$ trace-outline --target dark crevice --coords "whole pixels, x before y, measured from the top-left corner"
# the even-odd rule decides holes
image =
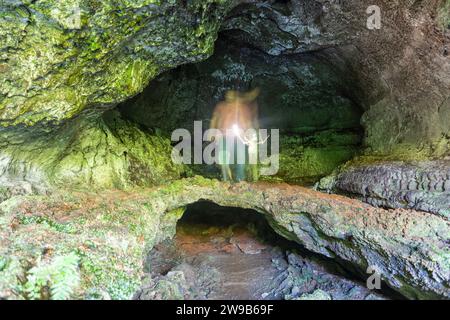
[[[402,298],[395,294],[383,282],[381,290],[371,291],[366,288],[365,279],[361,278],[361,274],[345,267],[342,262],[312,253],[297,243],[279,235],[271,226],[264,215],[253,210],[229,207],[222,207],[208,201],[201,201],[188,206],[184,214],[177,224],[177,232],[174,238],[159,244],[149,253],[146,265],[147,279],[135,298],[140,299],[171,298],[175,295],[187,299],[290,299],[303,298],[311,294],[320,294],[333,299],[379,299]],[[172,288],[169,293],[168,287]]]

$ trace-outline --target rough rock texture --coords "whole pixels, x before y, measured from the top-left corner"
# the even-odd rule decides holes
[[[109,112],[102,116],[94,115],[83,115],[63,125],[51,128],[43,127],[9,129],[0,130],[0,200],[9,195],[38,192],[44,192],[49,189],[60,187],[122,188],[133,186],[147,186],[158,185],[179,178],[184,170],[183,166],[172,164],[170,140],[166,137],[141,129],[133,123],[123,120],[117,112]]]
[[[319,289],[324,290],[331,300],[359,300],[381,298],[377,293],[366,288],[364,283],[348,279],[332,260],[319,258],[319,256],[305,253],[298,245],[281,237],[272,230],[264,216],[252,210],[217,206],[209,202],[199,202],[189,206],[177,224],[177,230],[174,238],[163,242],[155,246],[148,255],[145,265],[146,276],[141,290],[137,293],[135,298],[143,300],[166,299],[207,300],[260,300],[295,299]]]
[[[183,212],[179,210],[162,216],[157,209],[152,206],[152,199],[136,194],[109,191],[102,194],[94,193],[77,193],[73,191],[54,194],[50,197],[42,196],[32,196],[12,198],[2,203],[0,211],[0,299],[29,299],[27,290],[30,279],[30,269],[40,262],[48,264],[57,258],[70,254],[75,254],[79,261],[77,271],[81,278],[79,286],[75,288],[70,298],[75,299],[130,299],[139,287],[143,273],[143,260],[152,246],[168,237]],[[45,281],[38,289],[45,293],[46,287],[58,284],[53,281]],[[64,282],[59,284],[64,287]]]
[[[352,158],[358,150],[362,139],[362,130],[360,126],[361,111],[345,93],[351,90],[351,81],[343,74],[336,72],[331,64],[311,54],[274,57],[251,48],[239,47],[222,39],[217,42],[214,55],[205,61],[194,65],[182,66],[157,78],[141,94],[119,106],[123,116],[132,121],[150,128],[156,127],[169,132],[177,128],[186,128],[192,132],[194,121],[202,121],[204,130],[209,129],[209,121],[216,105],[223,100],[226,92],[238,88],[245,90],[259,88],[261,92],[257,100],[259,108],[261,128],[281,128],[281,170],[277,176],[285,181],[300,183],[313,181],[330,173],[339,165]]]
[[[61,1],[47,0],[32,1],[24,0],[1,0],[0,8],[0,122],[3,126],[22,123],[33,124],[39,121],[56,121],[72,117],[87,107],[113,105],[141,91],[156,74],[181,64],[195,62],[211,55],[220,24],[232,1],[161,1],[157,0],[117,1],[65,0]]]
[[[361,138],[357,132],[349,131],[341,131],[328,130],[319,132],[312,135],[302,136],[292,135],[280,137],[280,161],[278,173],[274,176],[262,176],[261,179],[269,181],[276,180],[281,180],[285,182],[304,185],[312,185],[321,178],[331,173],[340,165],[344,163],[355,155],[359,153]]]
[[[233,9],[222,24],[220,37],[213,58],[193,66],[183,66],[158,78],[139,96],[120,107],[122,113],[132,120],[150,127],[156,126],[168,130],[179,127],[191,128],[193,120],[208,120],[215,104],[222,98],[226,90],[260,87],[262,92],[258,100],[261,110],[261,126],[282,128],[285,133],[281,139],[281,170],[276,178],[295,183],[311,183],[327,174],[357,153],[359,141],[357,130],[361,122],[365,131],[364,143],[365,153],[395,160],[425,160],[431,158],[442,158],[449,154],[450,118],[450,64],[448,52],[450,35],[448,29],[449,1],[400,2],[380,1],[382,29],[369,31],[366,26],[368,1],[339,3],[314,1],[272,1],[244,3]],[[302,136],[286,136],[286,132],[295,133]]]
[[[269,54],[276,55],[311,52],[331,62],[336,68],[354,79],[353,91],[350,96],[365,110],[362,121],[366,131],[366,144],[371,152],[383,154],[404,153],[415,155],[419,151],[428,156],[440,156],[449,152],[450,117],[450,57],[448,53],[450,34],[448,27],[449,7],[448,0],[403,1],[395,2],[388,0],[376,1],[381,10],[381,30],[369,30],[366,26],[369,15],[365,11],[373,4],[372,0],[342,2],[328,1],[277,1],[257,2],[239,6],[232,11],[222,27],[223,33],[241,43],[248,43]]]
[[[71,196],[31,197],[12,198],[1,205],[0,255],[5,262],[0,270],[0,291],[2,296],[20,297],[20,291],[11,291],[11,285],[20,287],[15,275],[25,276],[30,264],[40,255],[51,257],[62,252],[87,250],[96,262],[92,267],[87,269],[81,264],[82,279],[86,279],[78,294],[85,295],[88,291],[103,289],[115,284],[114,273],[97,278],[96,272],[101,275],[106,269],[102,262],[103,248],[110,251],[115,260],[126,259],[113,267],[118,270],[128,270],[128,283],[137,281],[140,271],[127,265],[132,262],[137,263],[137,255],[142,254],[145,244],[149,248],[160,240],[174,235],[176,222],[182,215],[182,208],[201,199],[209,200],[221,205],[253,209],[266,215],[273,228],[285,237],[298,242],[307,249],[334,259],[348,267],[352,267],[364,277],[368,266],[375,267],[389,286],[409,298],[450,297],[450,223],[446,219],[429,213],[407,210],[390,210],[378,209],[358,201],[335,195],[327,195],[300,187],[284,185],[243,183],[235,185],[197,178],[178,181],[161,188],[147,190],[138,190],[134,193],[75,194]],[[110,243],[105,247],[95,244]],[[135,254],[128,258],[130,249]],[[67,232],[69,226],[76,232]]]
[[[320,131],[333,129],[335,130],[358,129],[362,112],[345,93],[351,89],[351,79],[333,69],[332,64],[311,54],[284,56],[273,56],[222,39],[217,42],[214,56],[198,64],[182,66],[155,79],[142,94],[121,105],[120,109],[122,113],[137,123],[150,127],[158,127],[170,132],[177,128],[193,129],[193,121],[205,121],[204,126],[208,127],[215,105],[224,100],[226,91],[239,89],[243,90],[260,89],[260,94],[257,98],[261,128],[278,128],[290,133],[309,134]]]
[[[448,208],[448,164],[444,162],[412,168],[408,165],[380,165],[365,169],[351,169],[341,186],[383,206],[401,206],[434,212],[378,209],[354,200],[283,185],[229,185],[202,179],[178,181],[157,189],[98,194],[73,192],[73,186],[118,188],[153,185],[179,178],[185,169],[172,166],[169,156],[170,142],[157,132],[149,132],[113,113],[100,116],[105,110],[138,93],[158,74],[181,64],[199,61],[210,56],[219,27],[225,40],[258,49],[278,63],[288,54],[312,56],[307,65],[298,62],[299,75],[283,79],[297,80],[291,93],[300,86],[307,88],[323,75],[334,81],[317,83],[337,96],[337,101],[323,97],[320,104],[307,105],[314,112],[321,107],[320,118],[294,118],[294,123],[280,122],[284,126],[303,132],[311,126],[354,128],[355,116],[346,117],[350,105],[361,106],[367,153],[404,159],[444,158],[449,153],[450,113],[449,0],[404,1],[380,0],[382,30],[367,30],[365,11],[372,1],[247,1],[225,16],[234,5],[231,1],[187,1],[79,1],[80,19],[78,27],[71,6],[77,1],[31,0],[1,0],[0,5],[0,125],[5,128],[0,130],[0,200],[56,184],[70,188],[49,196],[14,197],[2,203],[0,217],[0,297],[28,297],[33,267],[57,261],[68,254],[75,254],[80,260],[81,287],[74,293],[76,297],[128,298],[140,283],[142,255],[155,243],[174,234],[175,223],[187,204],[204,198],[222,205],[250,208],[265,214],[279,233],[304,245],[307,249],[332,258],[365,274],[366,266],[376,266],[390,286],[408,298],[449,297],[450,258]],[[306,153],[289,153],[290,163],[303,162]],[[327,103],[343,112],[330,118]],[[336,163],[351,155],[343,151]],[[46,283],[42,284],[42,296],[47,297]],[[329,171],[319,167],[319,175]],[[353,136],[338,139],[354,141]],[[382,178],[376,181],[373,170]]]
[[[170,242],[159,245],[153,250],[149,263],[150,270],[135,298],[141,300],[170,300],[174,299],[195,300],[306,300],[309,296],[309,300],[365,300],[386,299],[383,296],[366,288],[363,283],[359,283],[331,273],[319,263],[289,251],[285,252],[278,248],[267,247],[260,253],[248,254],[219,247],[225,243],[225,238],[213,238],[213,243],[195,242],[198,252],[190,252],[182,248],[177,248]],[[218,248],[209,250],[210,245]]]
[[[368,30],[366,26],[368,1],[231,1],[220,0],[200,1],[104,1],[2,0],[0,10],[0,124],[8,128],[0,132],[3,147],[7,145],[8,154],[2,155],[7,169],[3,180],[13,181],[19,189],[29,188],[28,180],[44,181],[42,172],[47,170],[35,165],[34,159],[43,157],[34,150],[48,146],[38,141],[47,140],[53,154],[63,155],[60,159],[66,160],[64,146],[59,144],[60,134],[52,124],[80,115],[86,109],[97,115],[140,92],[159,74],[182,64],[198,62],[210,56],[220,28],[223,41],[218,47],[218,54],[210,64],[182,68],[174,74],[187,81],[175,82],[166,90],[164,81],[150,84],[151,104],[137,110],[132,120],[148,119],[170,129],[182,119],[207,119],[214,103],[228,87],[257,86],[264,88],[261,100],[263,123],[303,134],[332,129],[330,146],[320,142],[315,146],[316,137],[304,137],[298,150],[284,153],[282,167],[288,168],[280,178],[294,182],[304,179],[314,181],[354,155],[359,141],[353,136],[349,138],[347,130],[359,127],[360,114],[365,132],[364,144],[370,154],[397,155],[396,159],[442,157],[449,153],[450,117],[450,64],[448,52],[448,1],[431,0],[408,2],[380,1],[382,30]],[[81,176],[90,186],[133,185],[133,181],[116,183],[117,179],[86,170]],[[42,127],[30,129],[38,147],[27,153],[28,146],[7,144],[28,134],[23,124]],[[85,159],[90,163],[106,162],[112,166],[105,171],[114,172],[116,168],[108,158],[117,157],[108,153]],[[77,130],[79,121],[62,121],[67,130]],[[220,84],[220,90],[213,92],[206,90],[205,84]],[[52,166],[61,168],[68,164],[52,160]],[[14,170],[15,163],[34,170]],[[104,151],[110,148],[97,142],[91,143]],[[68,172],[83,164],[70,162]],[[203,72],[213,77],[193,80]],[[312,145],[303,145],[305,139],[313,140]],[[253,49],[236,52],[236,47]],[[182,74],[193,71],[191,76]]]
[[[376,206],[395,208],[407,208],[434,213],[450,219],[450,160],[441,160],[411,163],[403,162],[382,162],[375,164],[350,166],[335,176],[326,179],[318,186],[329,191],[333,190],[357,196],[366,202]]]

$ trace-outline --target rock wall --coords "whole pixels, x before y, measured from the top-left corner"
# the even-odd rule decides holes
[[[318,184],[319,189],[343,193],[357,197],[370,204],[376,206],[394,208],[406,208],[430,212],[450,219],[450,163],[447,159],[439,161],[413,162],[382,162],[371,164],[362,164],[350,165],[334,176],[325,179]]]
[[[412,157],[418,154],[440,157],[449,153],[450,95],[450,59],[448,52],[450,37],[448,26],[448,1],[431,0],[403,2],[362,0],[341,2],[333,1],[301,1],[249,3],[234,9],[222,26],[223,32],[241,43],[248,43],[257,48],[272,55],[280,55],[307,52],[312,52],[325,58],[339,70],[354,79],[351,98],[366,110],[361,120],[366,132],[365,143],[370,153],[383,155],[398,154],[398,158],[407,156]],[[369,16],[366,11],[370,5],[377,5],[381,10],[381,29],[370,30],[366,27]]]
[[[222,99],[225,91],[231,89],[247,90],[254,87],[263,89],[259,100],[262,126],[282,128],[281,171],[277,178],[296,183],[314,182],[360,152],[357,134],[360,124],[364,131],[363,145],[365,154],[395,160],[421,160],[442,158],[449,154],[450,92],[450,62],[448,54],[450,36],[446,24],[448,17],[448,1],[432,1],[408,3],[393,3],[388,1],[345,3],[313,1],[259,2],[250,1],[233,8],[222,24],[220,37],[213,57],[194,66],[183,66],[154,80],[143,94],[120,106],[121,112],[129,119],[150,127],[157,126],[169,131],[179,127],[191,128],[193,120],[208,120],[215,104]],[[374,4],[381,8],[381,30],[369,30],[366,25],[369,15],[365,9]],[[320,135],[331,136],[327,141],[321,140]],[[303,135],[286,137],[286,132]],[[356,132],[350,141],[348,130]]]
[[[168,138],[148,131],[142,130],[136,125],[122,119],[117,112],[108,112],[102,116],[87,114],[78,117],[60,126],[49,128],[47,126],[15,129],[3,129],[0,133],[0,180],[1,186],[0,199],[8,197],[12,195],[37,192],[42,193],[55,188],[71,186],[75,188],[124,188],[135,186],[147,186],[158,185],[179,178],[185,169],[172,163],[171,156],[172,147]]]
[[[125,118],[149,128],[157,127],[169,133],[178,128],[185,128],[193,132],[194,121],[202,121],[204,130],[208,129],[214,108],[219,102],[224,100],[226,91],[239,89],[246,91],[259,87],[260,94],[257,100],[259,110],[260,126],[267,129],[274,128],[281,130],[280,145],[280,171],[276,178],[295,183],[310,183],[330,173],[339,165],[349,160],[358,152],[362,137],[360,122],[362,111],[346,94],[350,89],[351,79],[338,72],[326,61],[309,54],[300,54],[288,56],[271,56],[251,48],[243,47],[221,38],[216,44],[216,50],[213,56],[203,62],[193,65],[182,66],[155,79],[141,94],[119,106],[120,111]],[[212,168],[205,168],[201,174],[207,174]]]
[[[137,122],[150,121],[164,127],[170,127],[191,118],[208,118],[213,102],[229,87],[261,86],[265,88],[261,97],[261,110],[268,126],[277,126],[302,134],[331,129],[340,142],[348,138],[339,131],[358,128],[360,119],[365,131],[364,143],[367,153],[383,156],[396,155],[395,159],[442,158],[449,153],[450,119],[450,64],[448,52],[448,1],[430,0],[409,2],[375,1],[381,9],[381,30],[370,30],[366,27],[368,0],[344,2],[330,1],[206,1],[172,2],[148,0],[115,2],[111,1],[27,1],[4,0],[0,9],[0,124],[6,128],[0,131],[4,141],[18,139],[28,131],[24,126],[35,126],[33,140],[57,139],[58,134],[37,134],[43,126],[45,131],[58,130],[54,123],[61,124],[87,110],[98,115],[142,91],[158,74],[183,64],[198,62],[211,56],[219,30],[225,43],[218,44],[217,53],[229,57],[236,48],[252,48],[238,53],[243,61],[213,59],[211,65],[192,66],[180,69],[177,75],[185,82],[174,84],[164,93],[164,80],[152,83],[143,98],[146,102],[129,118]],[[357,149],[354,143],[344,145],[340,143],[328,146],[295,151],[286,154],[284,167],[298,171],[292,175],[282,174],[285,180],[294,182],[305,175],[311,180],[330,173],[331,169],[352,157]],[[12,168],[11,162],[34,168],[30,170],[6,170],[4,178],[20,180],[24,171],[35,172],[39,181],[45,166],[37,169],[24,147],[6,142],[9,152],[3,157],[4,167]],[[211,86],[220,82],[222,91],[210,92],[195,78],[204,72],[211,74],[217,82],[207,83]],[[88,174],[93,185],[118,185],[103,182],[100,174]],[[295,164],[318,162],[324,164],[310,170],[311,164],[300,168]],[[73,125],[76,131],[78,121],[67,121],[66,126]],[[64,145],[53,140],[53,148]],[[62,154],[68,150],[57,150],[53,154]],[[280,114],[290,115],[276,118]]]
[[[196,62],[209,56],[212,52],[218,29],[232,1],[168,1],[148,0],[130,1],[50,0],[28,1],[4,0],[0,8],[0,122],[3,126],[21,124],[31,125],[41,121],[58,121],[69,118],[92,106],[112,106],[140,92],[157,74],[181,64]]]
[[[199,178],[177,181],[164,187],[130,192],[111,191],[102,193],[69,193],[62,191],[47,197],[30,196],[13,198],[0,204],[0,297],[20,297],[21,287],[17,279],[23,278],[38,259],[49,262],[56,256],[74,252],[80,259],[81,286],[75,291],[78,297],[86,297],[94,294],[101,297],[130,298],[133,291],[138,288],[143,269],[144,252],[163,239],[175,235],[176,223],[181,217],[185,206],[200,200],[208,200],[223,206],[253,209],[265,215],[274,229],[282,235],[303,245],[306,249],[336,260],[345,267],[359,273],[362,278],[368,278],[366,271],[369,266],[374,267],[388,285],[406,297],[413,299],[450,298],[450,225],[448,219],[428,213],[409,210],[384,210],[341,196],[324,194],[300,187],[283,184],[253,184],[243,183],[235,185]]]
[[[215,106],[225,99],[226,91],[239,89],[246,92],[259,87],[260,93],[257,99],[259,110],[261,127],[282,129],[284,133],[309,134],[326,130],[358,130],[362,111],[346,94],[351,88],[352,79],[334,69],[332,63],[310,54],[302,54],[287,56],[272,56],[223,38],[217,41],[214,56],[200,63],[180,67],[157,78],[147,87],[143,93],[119,106],[121,113],[133,121],[149,127],[157,127],[170,132],[177,128],[186,128],[192,130],[194,121],[202,121],[207,128]]]
[[[63,186],[69,188],[49,196],[15,197],[2,203],[0,218],[0,297],[28,297],[21,281],[39,261],[70,253],[79,256],[82,286],[76,293],[77,297],[128,298],[138,286],[142,255],[147,247],[172,234],[183,207],[202,198],[223,205],[254,209],[266,215],[279,233],[304,245],[307,249],[332,258],[363,273],[371,265],[377,266],[387,284],[408,298],[450,298],[448,161],[450,134],[450,110],[449,1],[435,0],[411,1],[370,0],[355,1],[238,1],[182,1],[2,0],[0,9],[0,200],[19,194]],[[275,105],[285,114],[298,107],[301,112],[274,121],[273,126],[282,126],[295,133],[308,134],[317,130],[332,130],[328,140],[347,140],[346,149],[334,164],[353,156],[353,148],[359,144],[351,133],[361,115],[366,154],[393,160],[442,159],[438,162],[379,164],[347,170],[340,175],[336,185],[343,191],[353,193],[376,205],[426,210],[432,213],[409,210],[383,210],[351,199],[284,185],[230,185],[199,179],[170,182],[184,176],[185,168],[174,166],[170,159],[170,142],[162,135],[134,123],[148,116],[143,112],[125,121],[117,112],[104,112],[140,92],[159,74],[182,64],[198,62],[211,56],[219,29],[225,42],[248,48],[243,58],[260,69],[242,72],[242,64],[223,60],[225,72],[217,72],[216,66],[202,66],[219,81],[233,87],[236,80],[265,88],[262,111],[273,116],[271,107]],[[192,101],[192,97],[205,97],[203,103],[173,105],[182,112],[161,108],[150,118],[169,127],[192,116],[203,118],[210,111],[209,98],[215,96],[183,75],[180,89],[174,97],[161,90],[154,100]],[[168,184],[158,189],[139,190],[135,193],[112,192],[105,195],[72,192],[74,188],[123,188],[161,184]],[[368,5],[381,7],[381,30],[369,30],[366,26]],[[302,163],[308,152],[287,153],[289,164]],[[303,169],[288,165],[289,172]],[[310,101],[299,107],[299,98]],[[269,73],[261,72],[261,60]],[[199,70],[192,66],[178,70]],[[320,175],[329,169],[317,168]],[[285,60],[296,61],[287,67]],[[148,114],[157,110],[150,106]]]
[[[300,54],[288,56],[272,56],[251,48],[242,47],[221,37],[216,44],[216,51],[212,57],[200,63],[193,65],[182,66],[155,79],[143,93],[120,105],[119,109],[124,117],[150,128],[157,127],[169,133],[177,128],[185,128],[193,132],[194,121],[202,121],[204,130],[209,129],[209,124],[215,105],[224,100],[226,91],[239,89],[246,91],[257,88],[261,91],[257,101],[259,110],[260,126],[268,129],[275,128],[281,130],[280,145],[280,170],[275,178],[294,183],[310,183],[330,173],[339,165],[349,160],[358,152],[362,138],[362,129],[360,125],[362,110],[348,96],[352,81],[347,76],[336,71],[330,63],[310,54]],[[196,168],[205,176],[214,170]]]

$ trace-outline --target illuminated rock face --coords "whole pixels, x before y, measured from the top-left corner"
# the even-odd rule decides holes
[[[253,184],[243,183],[232,185],[202,178],[180,180],[157,189],[142,189],[137,192],[74,193],[60,192],[47,197],[28,196],[8,200],[1,205],[0,226],[0,259],[6,259],[0,273],[0,296],[5,297],[20,293],[8,291],[26,268],[20,261],[34,261],[51,244],[52,251],[44,257],[46,261],[54,257],[71,251],[78,252],[81,260],[82,284],[77,293],[82,297],[99,291],[114,298],[129,298],[139,286],[144,253],[157,243],[175,235],[177,221],[183,216],[183,207],[201,200],[208,200],[223,206],[252,209],[264,215],[273,229],[286,238],[297,242],[310,251],[332,258],[364,279],[368,279],[367,268],[372,267],[382,275],[382,279],[392,288],[408,298],[450,298],[450,246],[450,224],[445,218],[424,212],[405,210],[389,210],[381,209],[341,196],[324,194],[300,187],[283,184]]]
[[[226,92],[238,88],[243,91],[259,88],[260,93],[257,100],[261,128],[281,130],[281,148],[280,171],[276,178],[295,183],[310,183],[330,173],[339,165],[350,159],[360,150],[363,130],[360,123],[363,110],[348,97],[353,82],[350,75],[336,72],[331,63],[312,54],[307,54],[292,56],[272,56],[255,49],[221,39],[216,42],[216,50],[212,57],[200,63],[180,67],[157,78],[138,96],[120,105],[119,109],[124,118],[150,128],[157,127],[169,133],[178,128],[186,128],[192,132],[194,121],[203,121],[203,126],[208,128],[215,107],[225,99]]]
[[[325,189],[351,194],[355,196],[359,196],[362,200],[375,206],[395,208],[405,208],[419,210],[433,213],[448,218],[450,217],[450,162],[447,160],[431,161],[413,163],[409,162],[386,162],[381,161],[378,163],[362,165],[351,167],[347,170],[343,170],[332,179],[332,183],[328,185]]]
[[[390,286],[408,298],[449,297],[449,237],[448,208],[450,112],[449,0],[400,1],[380,0],[381,30],[370,30],[366,27],[368,0],[338,3],[311,0],[271,1],[266,2],[213,0],[205,1],[107,1],[2,0],[0,7],[0,268],[0,296],[14,296],[26,269],[39,258],[49,259],[73,251],[79,254],[85,278],[77,297],[89,297],[89,289],[96,288],[95,297],[129,298],[139,284],[144,250],[172,234],[184,207],[203,198],[222,205],[250,208],[266,215],[277,232],[305,246],[308,250],[330,257],[365,274],[367,267],[376,266]],[[124,101],[180,72],[202,68],[213,76],[232,88],[236,80],[265,88],[261,110],[272,116],[270,105],[282,106],[287,117],[271,124],[299,135],[281,142],[287,147],[282,179],[295,183],[302,174],[314,182],[360,152],[364,154],[320,182],[328,190],[348,193],[374,205],[408,208],[425,211],[383,210],[348,198],[318,193],[298,187],[242,184],[233,186],[202,179],[178,180],[191,174],[190,169],[172,164],[169,138],[164,131],[193,118],[206,116],[208,103],[171,105],[163,100],[169,97],[192,102],[192,97],[209,97],[202,87],[194,87],[193,74],[182,75],[181,91],[157,91],[152,105],[111,111]],[[235,48],[248,48],[241,58],[256,69],[250,72],[225,61],[227,73],[219,72],[216,64],[195,64],[211,56],[220,32],[217,54]],[[126,189],[162,185],[161,189],[137,189],[133,192],[77,193],[73,190]],[[295,112],[298,87],[309,104]],[[43,194],[60,188],[64,191],[44,196],[12,197],[35,192]],[[191,64],[153,81],[158,75],[184,64]],[[308,143],[320,150],[307,153],[302,146]],[[313,138],[303,136],[313,127]],[[264,75],[263,60],[271,71]],[[325,128],[336,132],[315,134]]]
[[[172,165],[170,157],[170,141],[166,138],[142,131],[133,124],[118,118],[107,121],[101,117],[103,113],[121,101],[140,92],[159,73],[184,63],[192,63],[206,58],[211,54],[220,24],[230,5],[227,1],[188,1],[190,3],[147,0],[137,1],[6,1],[1,2],[0,14],[0,175],[5,195],[44,190],[51,186],[67,185],[106,188],[160,184],[179,177],[180,170]],[[84,109],[88,114],[80,115]]]
[[[212,53],[219,30],[225,47],[252,47],[253,52],[243,54],[243,61],[250,63],[264,53],[272,75],[264,78],[262,65],[249,72],[236,69],[234,75],[213,70],[215,64],[203,66],[209,73],[224,76],[221,91],[242,75],[241,83],[249,83],[248,76],[256,76],[252,85],[270,88],[283,93],[267,90],[261,104],[263,113],[272,116],[270,105],[281,106],[280,113],[293,115],[268,124],[297,132],[322,129],[343,130],[358,128],[362,124],[365,133],[363,144],[368,153],[414,158],[442,157],[448,153],[450,79],[450,65],[446,47],[449,35],[444,30],[448,20],[448,2],[429,0],[420,5],[380,1],[382,29],[370,31],[366,26],[368,1],[333,4],[316,1],[269,1],[265,4],[228,1],[193,1],[185,2],[149,1],[123,1],[119,4],[108,1],[38,1],[32,2],[7,0],[2,3],[0,18],[1,53],[0,60],[0,122],[5,129],[0,130],[0,143],[9,151],[1,156],[0,171],[9,178],[20,180],[25,176],[49,176],[43,165],[31,170],[25,164],[17,170],[10,170],[9,162],[24,163],[33,158],[33,150],[52,149],[56,159],[64,158],[66,145],[51,140],[80,140],[79,144],[104,146],[106,141],[89,142],[86,135],[61,137],[59,126],[77,126],[77,121],[68,121],[84,112],[99,116],[106,110],[141,92],[158,74],[183,64],[194,63],[208,58]],[[361,143],[361,134],[349,136],[331,133],[323,140],[333,140],[334,145],[324,146],[322,136],[311,140],[318,146],[316,150],[285,152],[285,171],[281,178],[294,183],[306,177],[309,183],[331,172],[336,166],[352,158]],[[168,128],[192,117],[205,117],[207,103],[170,105],[156,99],[149,109],[139,108],[126,114],[135,122],[145,122],[147,126]],[[201,95],[188,75],[181,92],[159,92],[152,95],[176,97],[177,101],[192,102],[191,96]],[[114,183],[98,174],[92,174],[92,179],[80,179],[80,184],[108,187],[133,184]],[[27,143],[10,137],[22,136],[23,125],[32,126],[32,132],[49,142],[33,145],[33,139],[27,139]],[[312,63],[296,63],[297,76],[289,75],[290,65],[284,62],[297,56],[311,56]],[[303,109],[295,113],[296,87],[313,93],[300,99]],[[277,63],[287,70],[287,74],[273,75]],[[86,162],[95,163],[103,156],[90,153]],[[305,143],[285,141],[286,148]],[[66,169],[76,171],[81,161]],[[147,124],[147,114],[156,114]],[[308,67],[312,65],[312,73],[308,75]],[[151,83],[149,90],[159,86]],[[109,150],[117,155],[121,150]],[[312,161],[321,164],[314,168]],[[142,167],[139,160],[134,167]],[[295,163],[307,163],[300,167]],[[112,166],[104,170],[114,171]]]
[[[58,121],[70,118],[87,108],[111,106],[138,93],[158,74],[183,63],[192,63],[208,57],[212,52],[218,29],[232,1],[189,1],[187,5],[180,1],[141,0],[137,1],[103,1],[73,0],[17,1],[7,0],[2,2],[0,10],[0,69],[1,73],[0,90],[0,121],[3,126],[21,124],[32,125],[40,121]]]
[[[262,126],[280,128],[286,133],[281,135],[281,170],[277,178],[291,183],[312,183],[325,176],[360,152],[396,160],[422,160],[442,158],[449,154],[450,107],[448,98],[450,94],[450,62],[445,50],[449,35],[442,27],[446,18],[441,13],[437,22],[432,19],[432,13],[448,6],[434,1],[418,7],[384,1],[380,2],[382,25],[381,30],[370,30],[366,27],[368,0],[350,5],[332,5],[311,1],[303,2],[289,1],[284,3],[274,2],[269,5],[243,4],[232,10],[224,21],[214,55],[206,61],[193,65],[182,66],[157,78],[138,96],[121,105],[120,110],[125,117],[148,127],[158,127],[169,132],[175,128],[191,128],[194,120],[208,120],[214,107],[223,97],[226,90],[240,88],[244,91],[258,86],[262,93],[258,99]],[[417,91],[418,82],[424,87]],[[426,37],[431,31],[435,37]]]
[[[5,197],[25,193],[44,193],[48,190],[60,187],[86,187],[98,189],[159,185],[180,178],[185,169],[182,165],[175,165],[172,161],[170,140],[165,137],[143,130],[136,125],[121,118],[118,112],[111,111],[100,115],[82,115],[51,130],[41,126],[29,128],[0,131],[0,142],[2,146],[0,154],[0,183]],[[0,201],[4,198],[0,194]]]

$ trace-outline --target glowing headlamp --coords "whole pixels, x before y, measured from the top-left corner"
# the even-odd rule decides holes
[[[232,127],[232,130],[235,135],[240,136],[240,131],[241,131],[238,125],[236,124],[235,123]]]

